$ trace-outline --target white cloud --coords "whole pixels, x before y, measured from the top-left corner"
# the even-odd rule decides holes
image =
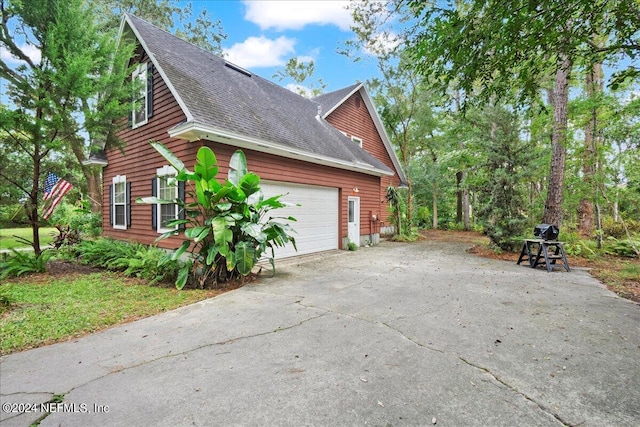
[[[386,54],[390,53],[394,50],[400,45],[401,41],[397,34],[384,32],[385,33],[379,33],[373,37],[363,49],[366,54],[377,56],[379,54]]]
[[[315,61],[315,60],[314,56],[306,55],[302,55],[297,57],[298,62],[305,63],[307,64],[313,61],[314,63]]]
[[[244,42],[235,44],[230,48],[224,50],[226,60],[245,68],[281,66],[285,63],[284,57],[293,54],[295,51],[294,47],[296,40],[282,36],[274,40],[269,39],[263,36],[258,37],[249,37]]]
[[[345,31],[349,29],[352,19],[350,12],[344,8],[350,3],[342,0],[320,1],[315,0],[297,1],[266,1],[244,1],[246,9],[245,19],[258,25],[263,30],[272,28],[279,31],[289,29],[298,30],[309,24],[334,25]]]
[[[312,89],[298,84],[292,83],[288,83],[285,87],[292,92],[293,92],[307,98],[310,98],[314,96],[313,91]]]
[[[41,53],[39,49],[34,46],[30,44],[22,44],[17,47],[25,54],[35,63],[39,63],[41,59]],[[0,46],[0,58],[8,64],[12,64],[16,65],[22,63],[22,61],[11,55],[10,51],[4,46]]]

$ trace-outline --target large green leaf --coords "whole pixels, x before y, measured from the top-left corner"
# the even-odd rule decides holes
[[[234,252],[230,252],[225,256],[226,260],[226,266],[227,270],[231,271],[235,269],[236,263],[236,256]]]
[[[238,186],[241,178],[247,174],[247,168],[246,157],[242,150],[237,150],[232,156],[230,160],[228,175],[228,180],[236,186]]]
[[[195,191],[198,203],[202,205],[208,206],[209,202],[207,195],[211,193],[205,190],[208,190],[208,184],[201,180],[197,180],[195,183]]]
[[[188,228],[185,232],[185,237],[193,239],[196,244],[201,241],[207,237],[211,231],[211,227],[205,226],[197,226],[199,227]]]
[[[176,180],[181,181],[196,181],[198,177],[197,176],[196,174],[185,169],[180,171],[179,171],[177,175],[176,176]]]
[[[182,290],[186,284],[191,270],[192,265],[192,261],[190,260],[189,260],[181,267],[178,273],[176,281],[176,288],[180,290]]]
[[[237,203],[241,203],[245,201],[247,197],[246,196],[244,192],[238,187],[229,181],[227,181],[227,186],[229,186],[230,190],[226,195],[227,198],[232,201]]]
[[[209,266],[214,265],[215,261],[215,258],[218,253],[218,248],[215,246],[210,246],[207,251],[206,261],[206,265]]]
[[[259,176],[253,173],[248,173],[240,179],[239,188],[242,190],[246,197],[248,197],[260,190],[260,185],[259,187],[260,180]]]
[[[168,161],[170,165],[174,167],[178,172],[185,170],[186,168],[183,162],[176,156],[165,146],[161,143],[156,141],[150,141],[150,145],[163,157]]]
[[[215,193],[210,202],[210,203],[215,204],[217,203],[224,198],[232,191],[234,187],[232,185],[228,184],[221,188]]]
[[[235,254],[235,265],[238,271],[244,276],[248,275],[251,271],[255,263],[255,250],[249,243],[245,242],[240,242],[236,245]]]
[[[267,236],[262,230],[260,225],[255,223],[244,223],[241,228],[242,231],[256,240],[261,243],[266,240]]]
[[[277,195],[271,197],[267,199],[261,200],[256,204],[256,208],[258,209],[262,209],[264,207],[268,207],[273,209],[278,208],[284,207],[285,206],[284,202],[283,202],[279,200],[283,195]]]
[[[233,238],[233,233],[230,227],[234,225],[234,221],[229,220],[225,217],[215,217],[212,221],[212,227],[214,234],[214,239],[217,245],[223,245],[232,242]]]
[[[229,202],[225,202],[223,203],[219,203],[215,205],[215,209],[220,212],[224,212],[228,211],[232,208],[233,204]]]
[[[194,167],[194,171],[199,175],[201,179],[208,182],[216,177],[219,169],[217,165],[217,160],[215,155],[213,151],[208,147],[204,146],[198,150],[196,160],[198,161]]]
[[[178,260],[182,255],[189,247],[191,243],[190,241],[186,240],[185,240],[179,248],[175,251],[174,252],[171,257],[172,260]]]

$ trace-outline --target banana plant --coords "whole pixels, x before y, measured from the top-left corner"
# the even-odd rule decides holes
[[[274,248],[291,243],[295,246],[294,232],[288,223],[297,221],[292,217],[271,217],[269,211],[291,205],[281,200],[282,194],[265,199],[260,187],[260,176],[247,170],[246,155],[239,149],[231,156],[227,178],[222,183],[218,179],[219,169],[214,151],[205,146],[198,150],[193,171],[188,170],[182,161],[160,142],[150,141],[151,145],[177,170],[175,181],[185,181],[186,199],[165,200],[155,197],[137,198],[136,203],[155,204],[176,204],[185,214],[183,219],[177,219],[168,223],[169,227],[181,227],[185,229],[183,244],[159,262],[180,258],[186,253],[190,254],[176,281],[176,287],[181,290],[190,279],[196,280],[200,288],[249,274],[258,260],[266,257],[275,271]],[[157,241],[176,235],[173,230],[159,236]]]

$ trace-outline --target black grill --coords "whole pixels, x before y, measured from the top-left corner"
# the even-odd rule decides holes
[[[559,233],[559,229],[557,226],[549,224],[538,224],[534,229],[534,236],[547,241],[550,240],[557,240]]]

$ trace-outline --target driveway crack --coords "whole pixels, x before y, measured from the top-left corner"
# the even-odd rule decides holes
[[[578,426],[584,423],[584,421],[579,423],[571,423],[566,420],[546,406],[536,400],[530,396],[514,387],[487,368],[476,364],[461,356],[457,358],[466,364],[487,374],[497,382],[513,392],[521,396],[528,401],[532,403],[542,411],[551,416],[566,427],[573,427]]]
[[[395,332],[407,340],[419,347],[443,354],[446,353],[442,350],[437,348],[429,345],[428,344],[424,344],[418,341],[413,338],[406,335],[400,330],[394,327],[387,323],[383,322],[381,324]]]
[[[227,339],[227,340],[203,344],[178,353],[167,354],[135,364],[120,368],[111,370],[103,375],[93,378],[81,384],[75,386],[67,391],[53,394],[55,396],[65,396],[77,389],[117,373],[123,372],[153,363],[163,359],[173,358],[183,356],[188,354],[205,348],[224,345],[233,343],[237,341],[259,337],[272,334],[296,328],[308,322],[322,317],[330,313],[326,311],[317,315],[309,317],[297,323],[283,327],[278,327],[273,330]],[[14,394],[20,394],[18,392]]]

